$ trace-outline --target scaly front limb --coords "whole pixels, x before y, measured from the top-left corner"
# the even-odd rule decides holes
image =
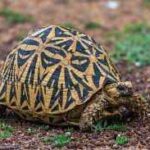
[[[106,108],[111,104],[108,102],[113,101],[113,100],[108,97],[103,93],[101,93],[101,94],[91,101],[91,103],[89,103],[83,112],[80,118],[79,122],[79,126],[81,130],[85,130],[91,127],[95,121],[102,119],[103,117],[117,115],[119,114],[120,115],[119,111],[115,110],[117,111],[112,112],[112,113],[107,111]]]
[[[130,104],[131,102],[131,106],[132,108],[130,109],[134,109],[132,111],[137,113],[141,115],[141,117],[150,116],[150,105],[146,99],[140,95],[136,94],[135,94],[131,97]]]

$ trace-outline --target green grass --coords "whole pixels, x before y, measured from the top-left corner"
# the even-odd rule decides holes
[[[114,50],[112,53],[113,60],[117,62],[123,60],[129,61],[128,62],[137,65],[135,66],[139,66],[150,65],[150,28],[148,25],[139,23],[140,24],[135,24],[126,26],[123,32],[122,31],[122,35],[120,38],[116,38],[116,40],[114,44]]]
[[[129,24],[124,27],[124,33],[131,34],[141,34],[141,33],[145,34],[150,33],[150,26],[145,23],[136,23],[134,24]]]
[[[101,24],[97,22],[89,22],[85,24],[85,29],[91,29],[89,30],[96,29],[97,29],[101,27]]]
[[[119,145],[123,145],[128,143],[129,140],[128,137],[122,135],[118,135],[116,138],[115,143]]]
[[[2,8],[4,9],[0,10],[0,16],[6,17],[4,18],[8,21],[7,22],[11,24],[18,23],[33,22],[34,20],[32,16],[22,14],[13,10],[9,8]]]
[[[150,0],[144,0],[143,2],[144,6],[149,7],[150,5]]]
[[[112,117],[108,117],[104,119],[102,119],[97,122],[92,126],[91,130],[94,132],[100,132],[106,130],[123,131],[121,132],[127,131],[127,128],[123,122],[123,120],[118,116],[110,116]]]
[[[127,131],[127,127],[123,124],[121,123],[119,124],[114,124],[110,125],[105,129],[117,131],[123,131],[121,132]]]
[[[100,121],[98,122],[94,125],[93,124],[92,131],[96,132],[100,132],[106,130],[123,131],[121,132],[127,131],[127,128],[124,124],[120,123],[109,124],[109,125],[105,122],[104,124]]]
[[[42,140],[45,144],[49,144],[50,143],[57,147],[62,147],[70,143],[71,141],[71,135],[66,133],[64,134],[62,134],[51,137],[52,136],[43,137]]]
[[[14,130],[12,126],[8,125],[5,123],[0,123],[0,139],[4,139],[10,137],[12,135],[13,131]]]

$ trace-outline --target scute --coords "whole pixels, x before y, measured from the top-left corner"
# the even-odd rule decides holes
[[[88,101],[95,93],[101,89],[106,82],[117,82],[119,79],[120,81],[118,73],[112,64],[105,50],[94,41],[91,37],[77,31],[72,30],[57,26],[52,25],[48,27],[41,29],[25,38],[13,51],[11,51],[6,60],[2,74],[2,83],[0,87],[0,104],[8,105],[8,106],[20,111],[31,112],[35,114],[57,114],[66,112],[72,109],[76,107],[74,106],[80,105]],[[5,101],[4,102],[4,97],[7,97]]]

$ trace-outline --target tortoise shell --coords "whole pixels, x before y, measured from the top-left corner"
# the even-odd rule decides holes
[[[118,73],[112,63],[106,51],[99,45],[89,36],[79,32],[72,29],[69,29],[58,26],[52,25],[45,28],[43,28],[28,36],[13,49],[8,55],[3,68],[1,76],[2,76],[2,79],[0,87],[0,103],[9,107],[15,110],[19,110],[23,112],[31,112],[35,114],[57,114],[66,112],[73,109],[78,105],[81,105],[86,102],[97,92],[105,85],[110,83],[120,81]]]

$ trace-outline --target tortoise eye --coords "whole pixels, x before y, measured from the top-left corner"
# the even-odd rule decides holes
[[[124,91],[125,89],[125,87],[121,85],[118,85],[117,88],[119,91]]]

